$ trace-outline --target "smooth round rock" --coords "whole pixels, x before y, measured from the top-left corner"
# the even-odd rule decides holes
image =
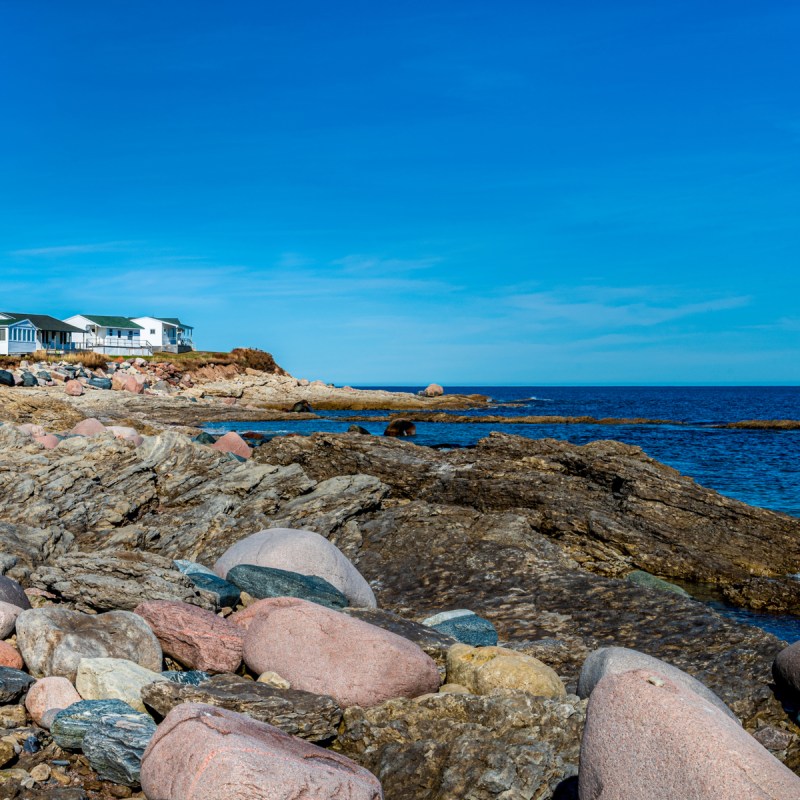
[[[58,437],[52,434],[45,434],[40,436],[33,436],[34,440],[43,447],[48,450],[55,449],[61,441]]]
[[[18,650],[10,644],[0,640],[0,666],[21,670],[24,668],[24,662]]]
[[[773,674],[777,682],[792,689],[797,692],[800,692],[800,640],[780,651],[773,664]]]
[[[260,601],[258,614],[251,620],[247,628],[244,645],[245,664],[255,673],[275,672],[288,681],[293,688],[331,696],[343,707],[354,705],[370,707],[396,697],[414,697],[437,690],[440,683],[439,673],[434,661],[412,642],[385,630],[311,602],[294,598],[277,598]]]
[[[74,682],[81,659],[103,657],[128,659],[154,671],[161,671],[162,653],[158,640],[141,616],[125,611],[114,611],[93,615],[52,606],[24,611],[16,620],[17,643],[24,661],[31,673],[36,677],[60,675]]]
[[[65,382],[64,390],[66,394],[77,397],[84,395],[84,386],[78,380],[70,379]]]
[[[35,723],[41,727],[49,728],[55,714],[82,699],[70,681],[63,677],[55,676],[39,679],[29,689],[25,701],[25,707]]]
[[[554,670],[534,657],[512,650],[500,647],[473,647],[463,644],[456,644],[449,649],[447,655],[447,682],[461,684],[477,694],[488,694],[495,689],[517,689],[538,696],[558,698],[566,696],[566,691],[563,683]]]
[[[141,786],[148,800],[382,800],[383,794],[377,778],[348,758],[286,734],[274,727],[229,710],[201,704],[185,703],[173,709],[159,726],[144,754],[141,770]]]
[[[219,452],[231,453],[243,459],[249,459],[252,454],[252,449],[239,434],[232,431],[220,437],[211,447]]]
[[[0,601],[10,604],[22,609],[31,609],[30,602],[21,585],[16,581],[4,575],[0,575]]]
[[[309,576],[298,573],[280,569],[247,564],[239,564],[230,569],[227,574],[227,580],[256,599],[263,599],[275,597],[297,597],[334,609],[348,607],[348,600],[343,593],[339,591],[327,581],[316,576]]]
[[[16,619],[23,610],[20,606],[7,602],[0,602],[0,639],[4,639],[8,637],[14,632],[16,624]]]
[[[87,418],[78,423],[72,428],[71,433],[84,436],[92,437],[104,433],[106,429],[104,425],[100,421],[95,418]]]
[[[591,652],[584,661],[578,681],[577,694],[582,698],[589,697],[595,687],[605,676],[635,670],[652,670],[667,677],[676,684],[694,692],[716,706],[727,715],[738,722],[738,718],[714,692],[702,683],[687,673],[668,663],[656,658],[632,649],[619,647],[606,647]]]
[[[165,653],[190,669],[202,670],[210,672],[236,672],[242,660],[243,634],[240,628],[209,611],[178,601],[151,601],[138,605],[133,612],[144,619],[158,639]]]
[[[228,571],[239,564],[248,564],[275,568],[297,573],[321,577],[345,595],[352,606],[373,608],[377,606],[374,594],[368,583],[338,548],[322,536],[309,530],[281,528],[274,528],[261,531],[241,540],[228,549],[214,565],[214,573],[226,579]]]
[[[434,615],[426,619],[422,623],[465,644],[473,646],[496,646],[498,641],[498,633],[491,622],[466,609],[460,609]]]
[[[589,700],[580,756],[579,793],[582,800],[759,800],[796,800],[800,795],[800,779],[719,708],[696,693],[653,671],[637,670],[605,676],[595,687]]]
[[[147,669],[129,660],[114,658],[85,658],[80,661],[77,672],[75,687],[83,699],[119,699],[142,713],[146,711],[141,695],[142,688],[156,681],[166,680],[161,673]]]

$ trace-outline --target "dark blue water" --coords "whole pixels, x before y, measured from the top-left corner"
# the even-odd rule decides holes
[[[717,429],[709,426],[750,419],[800,419],[800,387],[498,387],[454,386],[445,388],[448,393],[487,395],[493,399],[491,407],[450,413],[478,418],[491,416],[577,416],[666,419],[684,424],[676,425],[577,425],[559,424],[531,425],[507,423],[416,423],[417,435],[410,440],[422,445],[471,446],[494,430],[534,438],[554,438],[581,444],[601,439],[612,439],[639,446],[650,456],[679,470],[703,485],[750,504],[800,517],[800,431]],[[389,410],[362,412],[338,411],[320,412],[322,419],[288,422],[241,422],[209,423],[205,429],[215,433],[226,430],[257,431],[270,437],[289,433],[344,432],[351,423],[343,418],[354,416],[381,417],[379,422],[358,422],[373,434],[383,434]],[[718,602],[711,605],[740,622],[754,624],[790,642],[800,640],[800,618],[765,614],[728,607]],[[420,387],[359,387],[416,392]]]

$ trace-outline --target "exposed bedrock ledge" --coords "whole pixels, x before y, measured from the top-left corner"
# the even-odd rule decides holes
[[[559,542],[578,563],[595,572],[616,577],[638,568],[664,577],[719,585],[745,606],[800,612],[800,584],[786,576],[800,571],[800,519],[747,505],[705,488],[675,470],[647,457],[640,448],[609,440],[579,446],[551,439],[535,440],[495,433],[480,441],[476,447],[444,452],[384,438],[341,434],[315,434],[309,437],[278,438],[257,449],[256,461],[300,465],[309,476],[320,480],[334,475],[362,473],[374,475],[391,488],[391,497],[398,500],[416,499],[471,508],[486,512],[512,512],[523,516],[533,529]]]

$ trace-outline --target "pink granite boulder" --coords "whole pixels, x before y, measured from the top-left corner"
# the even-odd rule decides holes
[[[579,793],[582,800],[734,800],[797,800],[800,796],[800,779],[719,708],[694,692],[649,669],[606,675],[595,687],[590,697],[580,756]]]
[[[188,668],[222,673],[236,671],[241,663],[244,634],[240,628],[209,611],[178,601],[159,600],[142,603],[134,609],[134,613],[142,617],[152,630],[161,645],[163,652]]]
[[[137,447],[143,443],[144,439],[133,427],[125,426],[108,426],[107,430],[111,432],[116,438],[132,442]]]
[[[0,639],[4,639],[11,635],[14,631],[17,617],[24,610],[19,606],[8,602],[0,601]]]
[[[195,703],[185,703],[172,709],[159,726],[144,753],[141,768],[141,786],[148,800],[381,800],[383,795],[379,781],[375,776],[346,757],[291,736],[270,725],[226,709]]]
[[[51,450],[56,448],[60,442],[59,438],[52,434],[45,434],[43,435],[33,437],[35,441],[46,449]]]
[[[71,433],[84,436],[92,437],[104,433],[106,429],[104,425],[100,421],[95,418],[87,418],[78,423],[72,428]]]
[[[142,394],[145,388],[144,383],[137,380],[136,376],[129,376],[126,380],[124,386],[124,390],[135,394]]]
[[[25,707],[36,724],[49,729],[52,720],[57,712],[82,699],[72,684],[66,677],[54,676],[40,679],[29,688],[25,701]]]
[[[71,379],[66,381],[65,386],[65,394],[76,397],[84,394],[84,386],[77,380]]]
[[[337,547],[322,536],[312,531],[286,528],[271,528],[251,535],[233,545],[218,559],[213,568],[218,577],[226,578],[229,569],[240,564],[249,564],[286,570],[304,575],[313,575],[324,579],[345,595],[352,606],[373,608],[377,606],[374,594],[368,583],[347,558]]]
[[[112,389],[117,391],[124,390],[126,382],[129,376],[125,373],[121,371],[116,371],[112,376]]]
[[[244,641],[244,660],[254,673],[276,672],[288,681],[293,688],[333,696],[342,707],[354,705],[370,707],[393,698],[410,697],[437,691],[441,680],[435,662],[414,643],[393,633],[360,620],[302,599],[282,597],[268,599],[259,604],[259,614],[248,624]]]
[[[246,459],[250,458],[252,454],[252,450],[237,432],[230,431],[219,438],[211,447],[221,452],[229,452]]]
[[[422,395],[426,397],[438,397],[444,395],[443,386],[433,383],[429,385],[423,390]]]
[[[19,670],[24,669],[24,662],[18,650],[10,644],[0,640],[0,667],[6,667]]]

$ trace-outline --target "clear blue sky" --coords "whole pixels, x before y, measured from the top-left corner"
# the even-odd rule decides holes
[[[256,345],[269,351],[295,375],[351,383],[535,384],[586,383],[799,383],[800,371],[800,6],[795,2],[475,2],[464,0],[385,2],[149,2],[0,0],[0,307],[65,316],[75,313],[178,315],[193,326],[204,350]]]

